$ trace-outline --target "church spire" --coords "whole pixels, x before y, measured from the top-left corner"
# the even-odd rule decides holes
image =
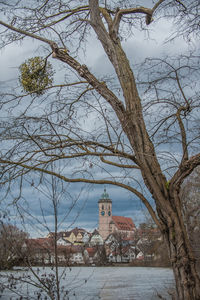
[[[106,191],[106,188],[104,188],[104,192],[101,196],[101,199],[109,199],[109,195]]]
[[[102,193],[101,197],[98,202],[99,203],[106,202],[109,203],[107,202],[112,203],[112,201],[109,197],[109,195],[106,190],[106,188],[104,188],[104,192]]]

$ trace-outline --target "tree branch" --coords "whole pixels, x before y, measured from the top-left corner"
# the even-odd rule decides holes
[[[187,109],[184,107],[180,107],[177,112],[176,115],[178,122],[180,130],[181,137],[182,141],[182,147],[183,155],[181,164],[182,163],[184,163],[182,162],[188,160],[188,156],[187,141],[186,133],[185,128],[183,122],[181,118],[181,111],[185,111]]]
[[[91,74],[86,66],[81,64],[68,54],[67,50],[59,49],[58,45],[54,42],[51,40],[42,37],[21,29],[19,29],[15,27],[3,22],[4,21],[0,21],[0,24],[9,29],[13,31],[17,32],[21,34],[41,41],[46,43],[50,45],[53,51],[53,53],[52,57],[56,58],[66,63],[74,69],[79,75],[87,80],[87,82],[91,84],[97,92],[107,100],[117,113],[121,115],[124,110],[124,107],[122,102],[116,97],[112,91],[108,89],[107,85],[103,82],[98,81],[96,77],[92,74]]]
[[[41,41],[46,43],[50,45],[52,45],[53,41],[50,40],[35,34],[15,27],[4,22],[0,20],[0,25],[1,25],[11,30],[19,33],[25,36],[29,36],[30,37]]]
[[[170,182],[170,186],[168,186],[172,188],[176,187],[177,191],[179,191],[182,183],[186,177],[190,175],[195,168],[199,165],[200,165],[200,153],[192,157],[188,160],[183,162],[180,166],[177,172],[175,173]]]
[[[82,65],[71,56],[70,56],[68,52],[58,48],[57,44],[52,42],[51,46],[53,51],[53,57],[56,58],[72,67],[81,77],[85,78],[90,85],[110,104],[119,117],[124,118],[124,115],[125,109],[123,104],[116,96],[107,86],[104,82],[100,82],[88,69],[86,65]]]
[[[161,225],[157,217],[155,212],[151,206],[148,201],[144,196],[144,195],[132,187],[128,185],[116,181],[108,180],[100,180],[81,178],[69,178],[56,172],[41,168],[37,166],[31,166],[24,164],[23,163],[0,159],[0,163],[18,166],[27,170],[40,172],[41,173],[50,174],[48,175],[54,176],[66,182],[76,183],[79,182],[85,183],[100,184],[109,184],[121,187],[135,194],[143,203],[145,205],[154,221],[161,231]]]
[[[101,156],[100,157],[101,161],[107,164],[122,168],[127,168],[136,169],[140,169],[140,167],[136,165],[128,165],[120,164],[115,162],[109,161],[103,158],[105,157]]]
[[[118,10],[113,21],[112,27],[112,31],[116,33],[114,34],[118,34],[119,27],[121,18],[123,15],[132,14],[145,14],[146,16],[146,24],[149,25],[152,21],[152,16],[155,11],[161,3],[162,3],[166,0],[159,0],[154,6],[152,9],[148,8],[142,7],[131,8]]]

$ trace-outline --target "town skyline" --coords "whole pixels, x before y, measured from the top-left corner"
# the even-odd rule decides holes
[[[74,196],[74,205],[70,212],[64,220],[64,216],[71,208],[72,200],[68,204],[64,199],[61,204],[58,215],[58,222],[64,221],[59,225],[58,231],[69,231],[76,227],[85,229],[90,232],[96,229],[98,230],[99,214],[98,202],[101,196],[104,191],[105,186],[103,184],[102,186],[94,187],[89,191],[82,191],[80,198],[76,201],[75,201],[78,197]],[[131,218],[136,226],[137,227],[148,219],[148,214],[146,210],[139,200],[134,197],[130,194],[117,187],[110,186],[106,186],[106,190],[113,204],[112,207],[113,215],[118,216],[122,216]],[[28,221],[26,225],[27,231],[33,238],[40,236],[44,236],[48,234],[48,230],[44,230],[44,228],[37,230],[34,228],[37,227],[38,228],[37,220],[42,221],[41,213],[41,209],[38,203],[34,208],[35,197],[31,201],[29,200],[34,215],[37,216],[35,223],[30,219],[31,227]],[[43,211],[46,221],[49,227],[49,232],[54,230],[54,222],[53,215],[50,208],[46,210],[46,205]],[[16,223],[15,226],[21,227],[21,223]]]

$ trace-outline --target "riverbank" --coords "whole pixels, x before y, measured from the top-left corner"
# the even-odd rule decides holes
[[[171,266],[169,262],[153,261],[146,261],[136,260],[129,263],[124,262],[118,263],[120,262],[105,263],[97,264],[99,263],[85,264],[78,264],[72,263],[74,264],[59,263],[58,266],[61,267],[143,267],[166,268],[171,268]],[[39,263],[35,264],[31,264],[31,266],[36,267],[55,267],[55,264],[50,263],[48,264]],[[25,267],[29,266],[25,263],[22,263],[17,265],[13,268],[21,267]]]

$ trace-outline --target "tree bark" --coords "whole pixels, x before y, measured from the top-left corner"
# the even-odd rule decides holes
[[[160,228],[164,238],[168,246],[169,257],[172,265],[176,284],[176,300],[196,300],[200,299],[200,281],[196,267],[196,262],[186,229],[183,219],[184,220],[182,213],[181,200],[179,197],[178,190],[175,183],[168,191],[166,179],[162,173],[154,152],[150,143],[150,150],[143,159],[143,161],[136,156],[140,163],[142,176],[155,201],[158,215],[161,224]],[[133,130],[129,129],[128,131],[129,142],[133,141],[133,134]],[[148,139],[146,139],[144,143],[148,144]],[[133,142],[132,143],[134,149]]]
[[[164,237],[166,242],[168,246],[168,251],[174,274],[176,285],[176,299],[183,300],[195,300],[200,299],[200,281],[196,267],[196,261],[194,255],[183,220],[182,214],[180,215],[181,211],[176,208],[180,205],[173,205],[173,214],[168,213],[168,216],[166,226],[166,232],[163,232]],[[177,194],[170,198],[171,201],[175,203],[180,202],[179,196]]]

